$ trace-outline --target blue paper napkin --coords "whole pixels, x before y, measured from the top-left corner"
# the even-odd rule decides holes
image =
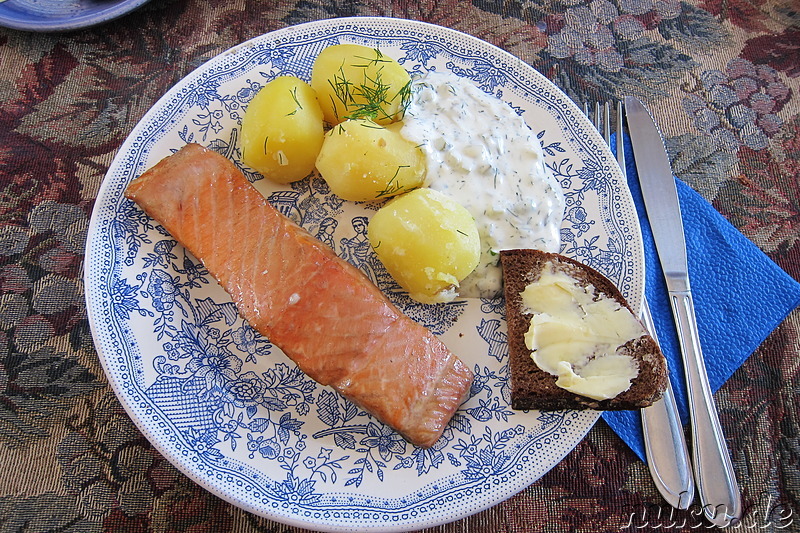
[[[800,302],[800,285],[735,228],[702,197],[682,181],[676,179],[686,238],[690,280],[703,352],[711,388],[715,392]],[[682,423],[688,424],[687,395],[679,346],[663,276],[643,202],[630,143],[626,136],[624,144],[629,184],[641,223],[646,258],[646,293],[661,346],[669,364],[671,380]],[[639,411],[604,412],[603,418],[643,461],[645,455]]]

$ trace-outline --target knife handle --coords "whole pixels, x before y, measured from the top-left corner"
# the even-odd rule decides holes
[[[742,515],[741,496],[716,410],[703,359],[691,292],[687,290],[670,292],[670,298],[684,363],[690,410],[692,442],[692,452],[696,482],[704,514],[711,523],[719,527],[725,527],[739,521]]]

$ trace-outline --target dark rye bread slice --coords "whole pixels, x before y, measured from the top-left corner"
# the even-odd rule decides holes
[[[524,314],[521,293],[530,283],[537,281],[547,261],[552,261],[556,269],[565,273],[585,286],[591,284],[595,289],[595,294],[602,293],[614,299],[629,310],[630,306],[614,284],[599,272],[566,256],[529,249],[501,251],[500,256],[503,274],[508,332],[509,364],[512,408],[518,410],[536,409],[545,410],[575,409],[620,410],[636,409],[648,406],[661,397],[667,385],[667,370],[666,361],[655,340],[649,334],[623,345],[620,353],[630,354],[638,363],[639,372],[628,390],[611,399],[597,400],[570,392],[557,386],[556,377],[540,369],[532,359],[531,354],[524,341],[524,335],[530,325],[530,315]]]

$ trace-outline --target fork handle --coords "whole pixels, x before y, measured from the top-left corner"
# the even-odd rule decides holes
[[[687,290],[670,291],[669,294],[684,363],[689,400],[692,441],[692,452],[697,489],[705,516],[713,524],[719,527],[727,527],[742,518],[741,497],[715,406],[703,359],[691,292]]]

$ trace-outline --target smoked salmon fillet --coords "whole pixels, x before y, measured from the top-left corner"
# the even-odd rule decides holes
[[[423,448],[433,445],[468,394],[474,375],[435,335],[400,312],[362,272],[342,259],[327,246],[273,208],[229,159],[197,144],[189,144],[136,178],[124,193],[160,224],[200,261],[230,295],[243,319],[277,346],[316,382],[329,386],[400,433],[408,441]]]

